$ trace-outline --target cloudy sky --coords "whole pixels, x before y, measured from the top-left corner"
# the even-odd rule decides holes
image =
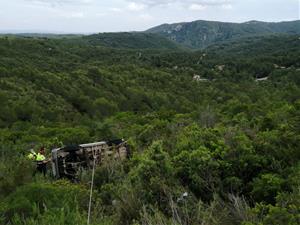
[[[252,20],[275,21],[298,20],[300,11],[300,0],[0,0],[0,31],[30,31],[72,33],[85,33],[100,32],[123,31],[140,31],[164,23],[169,23],[198,20],[207,20],[237,22],[242,22]]]

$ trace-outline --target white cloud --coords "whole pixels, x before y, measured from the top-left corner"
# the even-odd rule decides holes
[[[80,19],[85,17],[85,14],[82,12],[68,12],[66,13],[61,13],[61,16],[66,18],[69,19]]]
[[[223,4],[221,7],[224,9],[230,10],[234,8],[233,7],[231,4]]]
[[[175,2],[177,1],[167,0],[128,0],[126,1],[134,2],[136,3],[145,5],[149,7],[161,5],[164,5]]]
[[[127,10],[134,11],[141,11],[147,8],[163,7],[170,8],[179,7],[193,11],[201,11],[207,8],[218,7],[219,7],[225,10],[228,10],[233,8],[233,4],[235,0],[124,0],[130,3],[129,4],[127,8]]]
[[[206,6],[199,4],[191,4],[189,7],[190,10],[196,11],[200,11],[206,9]]]
[[[127,1],[134,2],[138,4],[142,4],[149,7],[161,6],[179,4],[177,3],[184,5],[193,5],[212,6],[219,6],[227,4],[229,4],[234,0],[125,0]]]
[[[80,12],[71,12],[73,13],[69,13],[68,17],[71,18],[84,18],[84,13]]]
[[[84,4],[91,3],[95,0],[26,0],[24,1],[29,1],[39,3],[51,3],[49,4],[56,3],[60,4],[69,3],[77,3]]]
[[[149,21],[153,20],[153,17],[151,15],[147,14],[142,14],[138,16],[140,17],[139,18],[145,21]]]
[[[129,9],[127,10],[134,11],[140,11],[144,10],[147,6],[144,4],[142,4],[134,2],[130,2],[127,8]]]
[[[103,17],[108,15],[108,13],[104,12],[98,12],[100,13],[96,13],[95,16],[98,17]]]
[[[124,11],[120,8],[117,8],[116,7],[108,9],[113,12],[120,12]]]
[[[94,0],[24,0],[22,1],[29,2],[36,4],[49,5],[53,7],[69,4],[82,5],[90,4],[94,2]]]

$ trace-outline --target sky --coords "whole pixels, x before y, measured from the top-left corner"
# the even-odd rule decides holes
[[[272,22],[296,20],[300,20],[300,0],[0,0],[0,31],[27,32],[77,33],[91,33],[108,32],[131,31],[142,31],[155,26],[165,23],[187,22],[197,20],[207,20],[229,22],[244,22],[252,20],[256,20]]]

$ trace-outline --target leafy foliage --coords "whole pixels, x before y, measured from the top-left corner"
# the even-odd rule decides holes
[[[50,38],[0,37],[0,201],[0,224],[86,224],[90,176],[88,171],[82,174],[81,182],[76,184],[65,181],[54,181],[50,176],[42,177],[37,174],[33,176],[35,168],[26,158],[29,149],[45,146],[47,150],[60,146],[119,138],[127,138],[134,156],[126,162],[106,162],[96,170],[91,224],[237,224],[249,225],[260,224],[299,224],[299,195],[300,91],[299,38],[295,36],[276,36],[249,38],[227,44],[218,45],[202,51],[191,52],[174,48],[157,49],[158,40],[144,34],[125,34],[121,36],[108,34],[86,37]],[[132,35],[143,39],[134,46]]]

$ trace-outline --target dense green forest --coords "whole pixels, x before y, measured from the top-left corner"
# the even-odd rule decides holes
[[[96,169],[91,220],[91,224],[98,224],[219,225],[296,225],[300,223],[300,36],[287,36],[250,37],[209,47],[202,51],[189,51],[156,35],[123,33],[121,37],[113,34],[92,35],[83,37],[49,38],[4,36],[0,38],[0,210],[0,224],[32,225],[37,224],[43,225],[86,224],[91,173],[87,173],[79,183],[53,179],[49,173],[46,177],[33,174],[35,167],[26,157],[29,149],[45,146],[49,155],[51,149],[59,146],[122,138],[128,140],[132,149],[133,157],[123,162],[107,162]]]

